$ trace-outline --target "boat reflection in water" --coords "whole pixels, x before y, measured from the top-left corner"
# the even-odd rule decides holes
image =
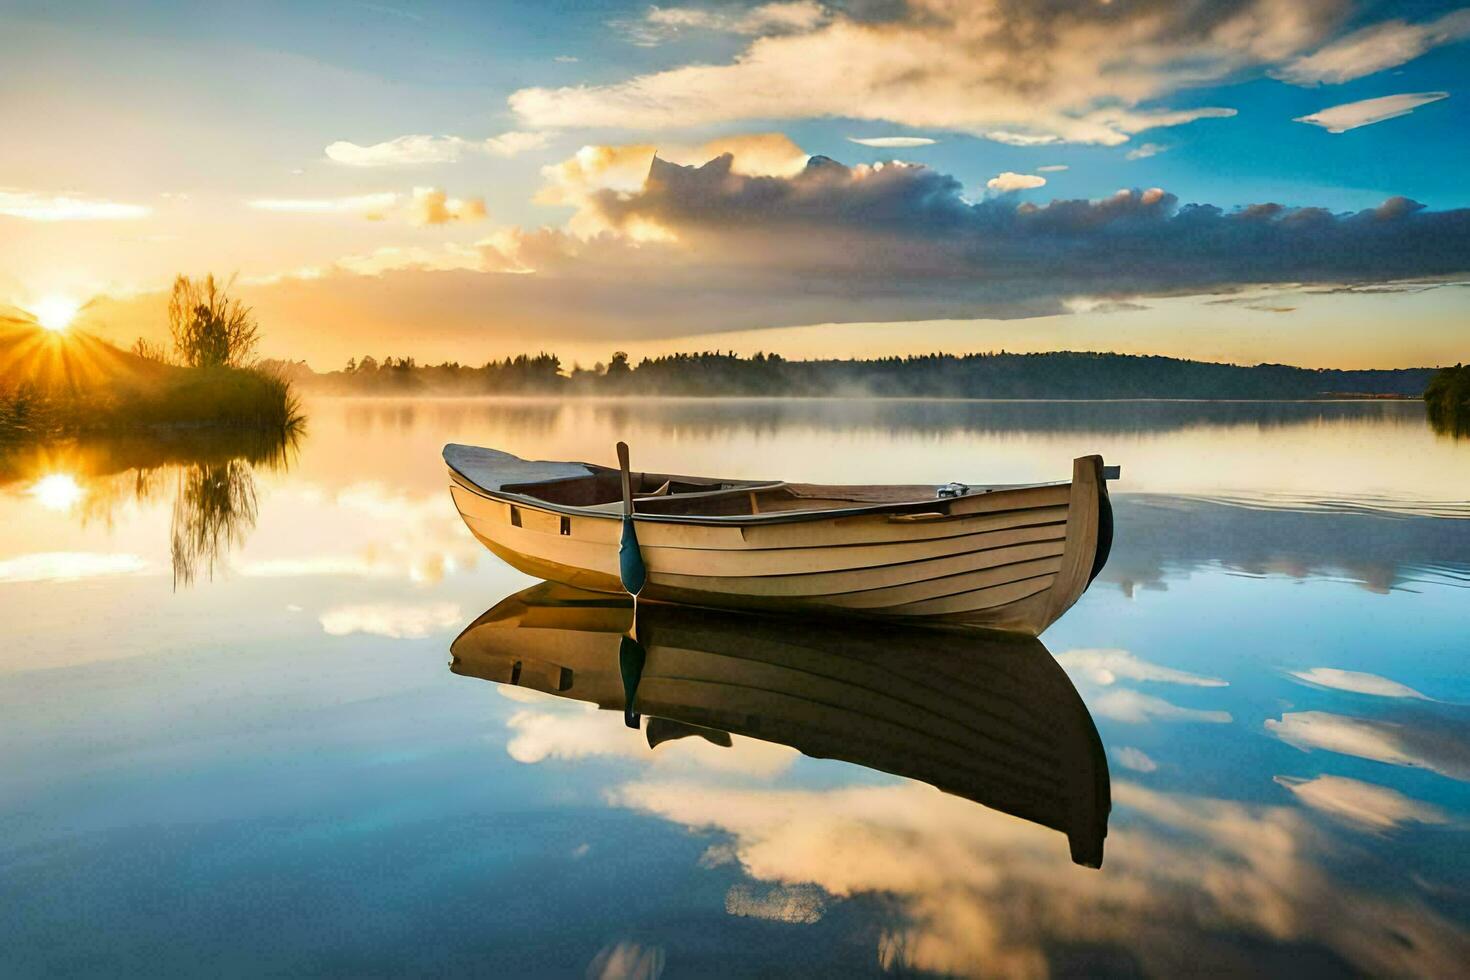
[[[640,602],[635,623],[631,599],[546,582],[508,597],[478,618],[453,643],[451,669],[458,674],[519,686],[621,712],[631,726],[642,720],[649,747],[691,736],[729,747],[731,733],[790,746],[811,757],[836,759],[918,780],[992,808],[1063,832],[1077,864],[1100,867],[1111,802],[1107,760],[1090,714],[1071,682],[1040,641],[1033,638],[972,630],[879,623],[822,622]]]

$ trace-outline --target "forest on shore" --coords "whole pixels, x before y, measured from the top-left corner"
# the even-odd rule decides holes
[[[523,354],[474,366],[459,363],[419,364],[411,357],[355,358],[340,370],[317,373],[304,362],[272,361],[269,368],[304,390],[324,394],[391,395],[411,394],[478,395],[492,394],[632,396],[862,397],[1069,399],[1150,398],[1213,399],[1303,399],[1333,397],[1420,398],[1436,370],[1432,368],[1365,370],[1312,369],[1276,364],[1246,366],[1157,356],[1083,352],[946,354],[940,353],[871,359],[788,360],[777,354],[758,353],[750,358],[719,351],[673,354],[634,361],[619,350],[604,364],[566,369],[554,353]]]

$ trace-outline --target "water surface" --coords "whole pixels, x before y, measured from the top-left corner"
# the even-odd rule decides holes
[[[560,976],[1121,973],[1198,971],[1451,974],[1470,957],[1470,684],[1464,666],[1470,627],[1470,443],[1433,434],[1416,403],[323,400],[310,405],[307,431],[293,446],[188,437],[64,445],[4,456],[0,466],[0,928],[9,973],[424,973],[448,970]],[[639,469],[820,482],[1012,482],[1066,478],[1073,456],[1097,451],[1124,468],[1115,490],[1117,545],[1099,581],[1042,639],[1100,733],[1113,804],[1100,871],[1074,864],[1066,835],[1001,806],[995,780],[1029,776],[1039,757],[1022,744],[978,784],[899,757],[794,747],[748,717],[650,736],[584,701],[451,668],[450,643],[485,611],[533,584],[476,546],[452,509],[438,452],[446,440],[493,445],[527,457],[607,460],[624,437]],[[906,705],[886,716],[923,755],[943,736],[926,648],[894,640],[891,684],[871,673],[865,685]],[[854,647],[837,630],[806,645],[838,656]]]

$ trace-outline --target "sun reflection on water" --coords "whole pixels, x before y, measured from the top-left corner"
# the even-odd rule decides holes
[[[29,492],[45,509],[62,512],[69,511],[85,496],[85,491],[71,474],[58,473],[45,476],[30,487]]]

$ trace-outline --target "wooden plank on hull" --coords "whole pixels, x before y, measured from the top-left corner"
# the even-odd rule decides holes
[[[755,577],[838,572],[912,562],[972,552],[983,533],[949,538],[820,549],[812,548],[750,552],[723,550],[674,549],[645,545],[640,548],[651,575],[668,574],[721,577]],[[542,533],[514,525],[468,519],[476,532],[511,549],[554,563],[604,572],[616,570],[616,550],[605,545],[563,535]]]
[[[1057,579],[1056,574],[1044,574],[1036,577],[1013,582],[999,586],[968,591],[953,595],[889,607],[882,611],[890,614],[908,616],[942,615],[973,612],[1003,605],[1048,590]]]
[[[874,609],[938,598],[970,590],[1003,585],[1058,572],[1061,561],[1059,556],[1007,564],[1003,566],[925,580],[904,585],[861,592],[828,596],[823,600],[833,606],[852,609]]]
[[[1039,505],[1031,507],[979,514],[952,515],[936,521],[916,522],[900,522],[892,515],[874,515],[813,521],[781,526],[748,526],[743,529],[743,541],[748,550],[843,546],[901,541],[917,541],[1014,528],[1063,523],[1067,517],[1066,505]]]
[[[1065,540],[1053,529],[1043,529],[1049,532],[1045,537],[1039,534],[1013,537],[1006,531],[1004,537],[983,535],[975,542],[982,547],[952,555],[828,572],[743,576],[685,575],[663,572],[653,572],[653,580],[677,587],[740,592],[762,595],[808,596],[858,592],[895,586],[1015,562],[1062,555]]]
[[[1069,505],[1069,518],[1067,526],[1067,542],[1057,586],[1050,595],[1042,629],[1051,624],[1073,605],[1088,585],[1093,564],[1097,554],[1103,461],[1100,455],[1075,458]]]
[[[978,626],[1015,632],[1030,636],[1039,636],[1046,624],[1045,616],[1050,590],[1043,590],[1027,597],[998,606],[979,610],[959,612],[934,616],[931,621]]]
[[[1037,560],[1050,560],[1059,565],[1063,542],[1055,540],[909,563],[814,575],[726,578],[715,576],[656,576],[655,581],[672,587],[696,589],[713,593],[735,593],[776,597],[823,599],[852,598],[860,605],[868,605],[862,598],[876,593],[989,569],[1007,568]]]

